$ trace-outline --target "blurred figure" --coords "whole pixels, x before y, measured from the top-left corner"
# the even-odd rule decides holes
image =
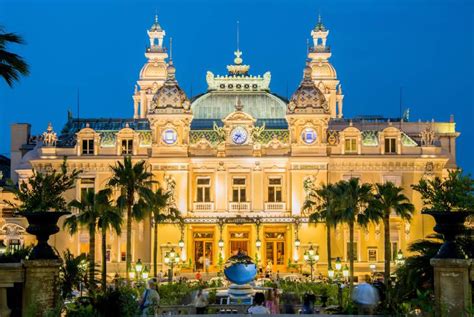
[[[202,290],[203,289],[199,289],[194,300],[194,304],[196,309],[196,314],[206,314],[208,303],[207,297],[204,294]]]
[[[259,292],[257,292],[254,297],[254,305],[250,306],[247,312],[250,314],[270,314],[270,312],[268,308],[264,306],[265,301],[265,297],[263,293]]]
[[[139,302],[140,316],[154,316],[157,311],[159,305],[160,297],[156,289],[156,284],[154,279],[149,279],[147,285],[147,287],[144,292]]]
[[[199,281],[201,281],[202,277],[201,273],[199,272],[201,271],[198,271],[195,276],[195,278]]]
[[[306,293],[303,297],[303,305],[302,307],[301,314],[314,314],[314,309],[315,295],[313,294]]]
[[[296,314],[293,303],[295,302],[295,298],[294,294],[290,293],[285,293],[282,295],[284,304],[283,307],[283,313],[286,314]]]
[[[268,291],[268,295],[267,298],[265,302],[265,306],[267,307],[271,314],[279,314],[279,302],[278,295],[276,289],[271,289]]]
[[[365,281],[369,281],[370,277],[366,274],[365,280],[355,287],[352,294],[352,298],[358,307],[358,314],[372,314],[379,301],[379,295],[377,289]]]

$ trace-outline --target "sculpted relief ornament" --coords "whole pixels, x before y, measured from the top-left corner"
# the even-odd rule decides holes
[[[176,182],[174,178],[170,175],[166,175],[164,178],[165,180],[166,188],[166,192],[169,193],[168,203],[168,207],[171,208],[176,208],[175,192],[176,186]]]
[[[56,146],[57,140],[58,140],[57,135],[53,130],[52,124],[50,123],[48,123],[48,125],[47,129],[42,135],[42,141],[44,146],[52,147]]]
[[[422,130],[420,134],[422,146],[434,146],[435,134],[433,123],[431,123],[426,126],[424,130]]]

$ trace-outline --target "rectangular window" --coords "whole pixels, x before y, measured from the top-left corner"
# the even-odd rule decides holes
[[[344,150],[345,148],[345,153],[357,153],[357,147],[356,138],[346,138],[345,141]]]
[[[232,189],[232,201],[235,202],[245,202],[247,201],[246,196],[246,178],[242,177],[237,177],[239,178],[233,178]]]
[[[385,138],[385,153],[388,154],[396,154],[396,138]]]
[[[358,251],[357,253],[358,247],[358,243],[355,241],[354,240],[353,247],[353,253],[354,261],[358,261]],[[346,248],[347,250],[346,258],[348,262],[350,259],[350,242],[347,242]]]
[[[124,139],[126,140],[122,140],[122,155],[129,155],[133,154],[133,140],[131,139]]]
[[[368,255],[368,262],[377,262],[377,248],[375,247],[368,247],[367,251]]]
[[[86,198],[88,192],[94,192],[95,180],[94,178],[81,178],[80,181],[80,200],[82,200]]]
[[[281,177],[271,177],[273,178],[269,178],[268,193],[268,202],[282,202],[282,181]]]
[[[92,139],[83,139],[82,142],[82,155],[93,155],[94,153],[94,140]]]
[[[391,257],[391,261],[395,261],[397,258],[397,254],[399,249],[398,242],[393,242],[393,240],[390,244],[391,251],[390,249]]]
[[[196,201],[199,202],[211,202],[210,193],[210,178],[208,177],[198,177],[197,180],[197,190]]]

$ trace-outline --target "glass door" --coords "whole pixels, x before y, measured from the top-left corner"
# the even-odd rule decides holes
[[[285,264],[285,255],[286,251],[285,242],[285,232],[265,232],[265,262],[264,264],[267,269],[271,269],[272,272],[280,271],[284,270]]]
[[[208,271],[210,267],[213,263],[213,236],[214,236],[212,232],[194,232],[194,255],[195,267],[196,271]]]

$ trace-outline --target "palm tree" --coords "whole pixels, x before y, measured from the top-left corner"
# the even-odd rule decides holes
[[[371,219],[364,213],[368,203],[372,198],[372,186],[366,183],[360,184],[358,178],[352,178],[347,181],[341,181],[337,183],[334,193],[334,198],[337,202],[337,209],[335,213],[336,223],[347,223],[349,227],[349,259],[350,265],[349,269],[350,277],[350,289],[352,289],[354,278],[354,229],[355,225],[366,226]]]
[[[331,262],[331,226],[335,226],[335,222],[334,213],[336,201],[334,198],[335,190],[335,186],[332,184],[324,184],[318,189],[314,189],[309,192],[306,200],[304,201],[302,209],[313,213],[309,216],[309,220],[313,222],[320,222],[325,223],[327,236],[327,247],[328,269],[332,267]]]
[[[157,276],[157,270],[158,238],[158,224],[169,221],[172,222],[180,222],[184,221],[179,212],[174,206],[170,206],[169,202],[172,194],[171,192],[163,190],[160,186],[155,192],[150,192],[144,196],[144,199],[153,219],[154,234],[153,255],[153,264],[154,268],[153,270],[154,276]]]
[[[68,229],[71,235],[75,234],[78,230],[80,226],[87,226],[89,233],[89,253],[88,257],[89,263],[89,289],[94,290],[95,268],[95,259],[96,237],[95,238],[97,221],[99,217],[99,202],[98,195],[93,191],[86,191],[84,195],[81,197],[81,201],[74,200],[69,203],[70,206],[78,209],[78,213],[72,215],[65,219],[63,227]]]
[[[390,266],[391,258],[390,229],[390,219],[391,215],[395,215],[406,221],[410,221],[413,213],[415,209],[413,204],[411,204],[408,198],[402,193],[403,189],[390,182],[375,185],[376,193],[371,201],[370,200],[368,211],[373,215],[372,219],[381,219],[384,227],[384,282],[388,290],[390,287]]]
[[[119,188],[121,193],[117,201],[118,205],[125,208],[127,212],[126,237],[126,278],[129,279],[129,271],[131,267],[132,256],[131,251],[131,243],[132,219],[141,220],[143,217],[143,213],[145,210],[145,205],[142,197],[147,195],[153,182],[151,179],[152,173],[147,171],[145,161],[140,161],[135,164],[133,164],[130,156],[125,156],[123,162],[117,162],[116,166],[111,166],[113,174],[108,183],[111,186]]]
[[[6,82],[12,88],[14,81],[19,81],[20,75],[27,76],[29,73],[29,67],[22,57],[16,54],[7,51],[7,44],[24,44],[22,37],[14,33],[8,33],[0,26],[0,75]]]
[[[97,225],[101,232],[102,273],[101,277],[101,281],[103,292],[106,288],[107,274],[107,258],[106,260],[107,246],[106,248],[107,243],[106,238],[107,230],[111,230],[116,232],[118,236],[121,234],[122,218],[121,210],[118,208],[112,205],[112,201],[110,198],[112,191],[109,189],[104,189],[97,194],[97,196],[99,211]]]

